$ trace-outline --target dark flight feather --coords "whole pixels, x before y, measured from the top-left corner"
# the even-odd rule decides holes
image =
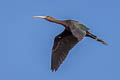
[[[54,71],[55,71],[59,68],[60,64],[64,61],[68,53],[78,42],[77,38],[73,36],[71,32],[65,29],[62,33],[55,37],[54,44],[52,50],[51,66],[51,70]]]

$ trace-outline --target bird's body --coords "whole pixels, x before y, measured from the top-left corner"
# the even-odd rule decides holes
[[[80,41],[85,37],[90,37],[100,42],[105,45],[107,44],[102,40],[98,38],[94,35],[92,34],[88,31],[90,29],[88,28],[84,25],[77,21],[73,20],[56,20],[55,18],[48,16],[32,16],[35,18],[43,18],[51,22],[52,22],[63,25],[65,28],[65,30],[61,33],[55,37],[54,44],[52,50],[51,66],[51,70],[53,71],[57,71],[57,70],[62,62],[64,61],[67,55],[72,48]]]

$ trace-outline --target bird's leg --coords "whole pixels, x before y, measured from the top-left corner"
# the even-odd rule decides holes
[[[87,31],[86,33],[86,37],[90,37],[100,42],[105,45],[107,45],[107,43],[105,43],[102,39],[98,38],[96,38],[98,37],[94,35]]]

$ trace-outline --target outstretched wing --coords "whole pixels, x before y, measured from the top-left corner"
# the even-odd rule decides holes
[[[55,37],[54,44],[52,50],[51,66],[51,70],[54,71],[55,71],[59,68],[60,64],[64,61],[67,55],[71,48],[72,49],[78,42],[77,38],[73,36],[71,32],[67,30],[64,30],[63,32]]]

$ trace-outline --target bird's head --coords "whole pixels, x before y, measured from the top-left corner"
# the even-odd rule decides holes
[[[50,16],[32,16],[32,18],[40,18],[50,21],[54,20],[56,19]]]

